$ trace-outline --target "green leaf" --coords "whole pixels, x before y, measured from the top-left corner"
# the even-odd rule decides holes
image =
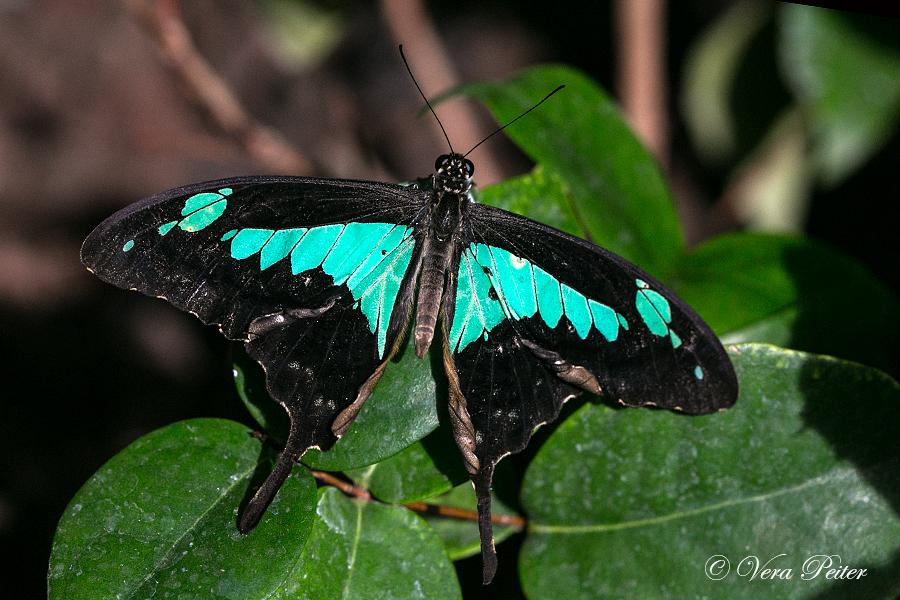
[[[437,428],[438,424],[435,381],[446,380],[439,360],[418,360],[411,350],[392,362],[346,434],[327,452],[311,449],[302,458],[303,463],[317,469],[339,471],[367,466],[394,455]],[[261,426],[279,440],[286,439],[289,421],[280,417],[286,414],[283,408],[267,395],[261,368],[252,360],[237,358],[243,350],[235,349],[235,375],[240,395]]]
[[[836,185],[857,169],[887,141],[895,128],[900,110],[900,56],[895,49],[878,44],[876,40],[851,26],[846,12],[782,2],[777,13],[780,29],[780,64],[788,85],[807,111],[813,129],[814,151],[817,156],[820,176],[828,185]]]
[[[301,560],[276,598],[309,599],[319,600],[333,598],[372,600],[382,598],[460,598],[461,594],[454,570],[437,535],[417,517],[405,508],[348,498],[334,489],[325,489],[320,497],[317,509],[318,519]]]
[[[81,598],[141,598],[175,596],[247,598],[268,597],[282,582],[300,556],[305,541],[311,533],[315,517],[315,482],[305,469],[296,469],[274,500],[257,528],[247,537],[237,531],[238,508],[248,499],[260,463],[271,463],[268,451],[240,424],[222,420],[200,419],[173,424],[140,438],[104,465],[82,488],[68,506],[58,526],[51,555],[48,578],[49,597],[70,600]]]
[[[893,598],[900,587],[900,523],[896,475],[900,461],[900,385],[876,369],[825,357],[751,344],[730,348],[743,392],[735,408],[710,416],[690,417],[665,411],[633,411],[586,405],[556,430],[527,469],[521,499],[533,521],[519,560],[524,589],[531,600],[618,597],[655,598],[703,597],[758,598],[763,584],[766,596],[782,598],[839,597]],[[867,569],[867,576],[854,581],[802,577],[804,562],[817,555],[838,555],[841,566]],[[747,571],[753,561],[752,556],[773,567],[794,569],[791,580],[751,581]],[[717,581],[704,571],[713,556],[727,557],[731,570]]]
[[[858,262],[832,249],[806,239],[783,235],[731,234],[708,241],[684,258],[669,285],[686,301],[729,343],[753,341],[773,343],[809,352],[832,355],[874,366],[893,374],[900,362],[900,302]]]
[[[525,216],[577,236],[583,234],[571,205],[572,200],[568,188],[559,176],[553,172],[549,172],[538,164],[531,173],[504,181],[479,191],[477,198],[478,202],[499,208]]]
[[[381,462],[361,469],[351,470],[346,473],[359,486],[368,490],[380,501],[397,504],[420,501],[448,491],[468,478],[449,426],[442,426],[418,442],[406,448],[399,453]]]
[[[481,553],[478,526],[475,517],[471,520],[459,519],[436,514],[426,514],[422,517],[440,537],[451,560],[455,561]],[[427,504],[438,507],[450,507],[475,512],[477,507],[477,501],[472,483],[465,483],[455,487],[450,491],[430,500]],[[518,527],[494,524],[493,529],[495,545],[499,543],[518,531]],[[515,512],[504,504],[492,492],[491,497],[491,510],[493,515],[517,516]]]
[[[683,239],[671,196],[656,164],[628,127],[617,106],[597,84],[578,70],[562,66],[548,66],[527,70],[518,76],[501,83],[476,83],[460,87],[455,92],[475,96],[485,103],[500,123],[507,123],[533,106],[557,86],[564,84],[566,88],[504,131],[550,176],[557,177],[565,183],[571,203],[570,210],[578,219],[580,235],[639,265],[656,277],[663,278],[683,251]]]

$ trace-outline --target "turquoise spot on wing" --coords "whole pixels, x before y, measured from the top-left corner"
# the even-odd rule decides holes
[[[213,222],[224,213],[227,203],[225,199],[221,200],[194,212],[181,221],[178,226],[185,231],[192,232],[202,230]]]
[[[628,322],[625,317],[621,314],[617,313],[617,315],[619,322],[625,330],[629,330],[629,326]]]
[[[619,327],[619,321],[617,317],[617,313],[611,308],[605,305],[596,302],[592,300],[588,300],[591,314],[593,318],[594,325],[603,336],[610,342],[615,341],[618,335]]]
[[[411,259],[412,253],[415,246],[413,238],[408,235],[404,237],[405,243],[396,245],[394,250],[386,256],[382,263],[352,289],[354,299],[360,300],[360,309],[368,319],[370,330],[376,336],[379,357],[384,357],[387,331],[400,287]]]
[[[668,303],[663,297],[656,292],[650,290],[648,285],[644,281],[637,279],[636,283],[639,288],[636,294],[635,305],[642,319],[652,333],[661,337],[668,335],[669,331],[667,323],[671,320],[671,315]]]
[[[159,231],[160,235],[165,235],[173,228],[178,224],[178,221],[172,221],[159,227]]]
[[[333,277],[335,284],[343,284],[362,264],[380,242],[386,233],[394,227],[391,223],[362,223],[352,222],[347,224],[322,265],[323,270]]]
[[[186,216],[211,205],[223,199],[221,194],[213,192],[203,192],[195,195],[188,198],[181,212],[182,216]]]
[[[505,318],[500,302],[490,299],[491,280],[473,255],[470,247],[462,254],[458,275],[457,293],[453,321],[450,334],[450,351],[461,351],[470,343],[484,336]]]
[[[461,258],[457,281],[456,297],[453,322],[449,336],[449,346],[452,351],[462,350],[472,339],[459,346],[469,317],[468,310],[473,294],[473,287],[468,256],[468,252],[464,252]]]
[[[231,238],[235,236],[238,230],[236,229],[232,229],[227,232],[221,237],[221,241],[227,241],[231,239]]]
[[[638,311],[642,319],[651,332],[659,336],[665,336],[668,332],[668,328],[665,322],[650,302],[642,292],[638,290],[635,303]]]
[[[344,226],[339,224],[310,228],[291,252],[291,262],[293,275],[312,269],[321,265],[336,241],[338,237],[343,230]]]
[[[398,293],[410,261],[415,246],[411,227],[386,223],[351,223],[346,225],[337,224],[311,228],[294,228],[275,231],[267,229],[246,229],[228,232],[222,239],[231,239],[231,257],[240,260],[260,253],[260,269],[265,269],[290,255],[292,274],[298,274],[320,266],[334,281],[335,285],[346,283],[377,339],[379,356],[384,356],[387,331]]]
[[[261,249],[260,256],[260,269],[264,270],[288,256],[294,247],[308,229],[303,228],[290,228],[292,229],[277,230]]]
[[[231,244],[231,254],[232,258],[239,260],[245,259],[259,252],[266,243],[273,236],[274,231],[270,229],[257,229],[249,228],[240,230],[234,237]]]
[[[704,374],[703,371],[700,366],[696,366],[694,370],[694,374],[697,379],[703,379]]]
[[[565,314],[575,328],[576,332],[582,339],[586,339],[592,323],[592,317],[585,297],[581,294],[561,282],[560,287],[561,287]]]
[[[559,282],[539,267],[533,265],[535,288],[540,315],[543,320],[551,329],[556,327],[563,313],[563,304]]]
[[[682,340],[680,338],[675,332],[670,330],[669,334],[672,342],[673,348],[677,348],[682,344]]]
[[[476,259],[478,263],[491,268],[492,275],[491,279],[497,293],[511,318],[520,319],[532,316],[537,312],[538,308],[537,300],[535,296],[535,285],[530,262],[514,255],[507,251],[499,248],[478,244],[476,248]]]
[[[357,292],[365,278],[384,261],[389,261],[391,253],[395,251],[412,233],[412,228],[400,225],[392,227],[382,238],[371,252],[359,265],[347,279],[346,284],[356,299],[360,296],[362,291]]]
[[[133,248],[134,244],[134,240],[130,240],[124,244],[123,249],[124,252],[127,252]]]
[[[671,310],[668,301],[661,295],[655,291],[648,289],[641,292],[647,297],[647,298],[666,323],[671,322]]]

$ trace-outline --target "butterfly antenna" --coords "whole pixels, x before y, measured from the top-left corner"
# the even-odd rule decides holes
[[[444,135],[450,149],[451,155],[453,152],[452,145],[446,132],[441,122],[433,108],[417,82],[405,57],[402,44],[398,48],[399,50],[403,61],[418,91],[438,123],[441,130]]]
[[[535,109],[548,99],[553,95],[565,87],[565,85],[560,85],[544,97],[543,99],[511,121],[500,127],[477,144],[467,152],[464,156],[465,157],[486,141],[496,134],[503,130],[523,117]]]

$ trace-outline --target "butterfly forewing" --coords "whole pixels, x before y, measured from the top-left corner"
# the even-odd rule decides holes
[[[205,323],[218,325],[229,339],[247,342],[248,353],[265,367],[269,391],[301,425],[303,445],[328,449],[337,439],[330,428],[337,414],[353,401],[362,385],[382,361],[401,328],[394,310],[416,246],[412,225],[424,201],[416,189],[377,183],[281,177],[256,177],[223,180],[184,187],[154,196],[118,212],[95,229],[82,246],[82,261],[102,279],[118,286],[165,298],[177,307],[198,315]]]

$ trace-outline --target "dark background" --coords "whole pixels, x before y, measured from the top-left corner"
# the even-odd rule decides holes
[[[104,462],[141,435],[174,421],[197,417],[223,417],[253,425],[234,391],[226,341],[213,329],[159,301],[103,285],[79,264],[79,246],[91,229],[117,209],[150,194],[194,181],[272,171],[224,131],[165,61],[160,48],[124,3],[110,0],[26,0],[0,3],[0,367],[0,578],[5,592],[19,588],[19,598],[46,595],[46,569],[56,523],[75,492]],[[343,1],[312,3],[338,20],[340,34],[323,56],[302,67],[276,59],[261,3],[233,0],[183,0],[183,17],[200,52],[234,91],[252,117],[279,132],[313,164],[305,174],[400,181],[430,174],[435,157],[447,150],[444,141],[418,112],[422,105],[396,51],[398,41],[413,55],[416,45],[390,33],[380,3]],[[611,4],[594,1],[559,2],[460,0],[428,3],[428,11],[461,81],[503,78],[530,64],[555,60],[578,66],[614,94],[617,86],[617,32]],[[690,242],[742,224],[722,199],[738,160],[758,143],[774,116],[791,100],[778,71],[771,18],[740,66],[744,92],[733,100],[740,117],[739,153],[711,167],[694,154],[676,105],[685,57],[697,37],[733,3],[722,0],[689,0],[666,7],[667,114],[671,133],[667,163]],[[834,189],[815,189],[804,232],[860,259],[897,294],[900,289],[896,176],[900,158],[900,138],[894,132],[885,146],[857,172]],[[483,149],[498,167],[487,179],[500,179],[527,171],[530,163],[500,135]],[[900,29],[895,19],[851,14],[852,25],[883,44],[898,46]],[[458,151],[479,141],[454,138],[454,122],[444,123]],[[483,110],[477,122],[489,134],[493,123]],[[416,40],[415,23],[401,23],[399,30]],[[481,149],[471,156],[478,168]]]

